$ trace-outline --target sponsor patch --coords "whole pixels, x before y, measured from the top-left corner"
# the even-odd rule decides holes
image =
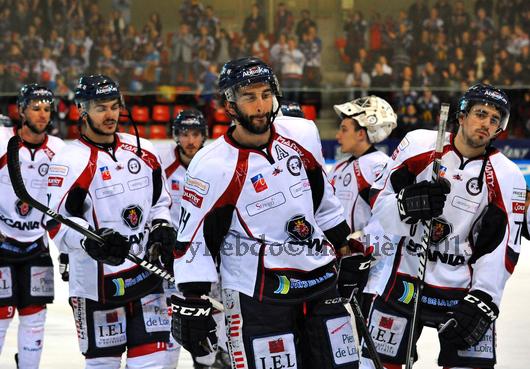
[[[397,156],[398,156],[400,152],[404,151],[407,146],[408,148],[409,143],[408,139],[405,137],[399,144],[397,148],[394,151],[391,157],[393,161],[394,160],[395,160]]]
[[[203,197],[195,192],[185,188],[182,198],[186,201],[190,203],[194,206],[198,208],[201,208],[203,200]]]
[[[524,214],[525,208],[525,204],[521,202],[512,202],[512,210],[514,214]]]
[[[487,359],[493,359],[495,352],[495,339],[492,327],[490,326],[486,333],[480,341],[474,346],[466,350],[458,350],[456,354],[460,357],[467,357]]]
[[[287,163],[287,168],[290,174],[294,176],[299,176],[301,171],[302,165],[301,158],[295,155],[288,158]]]
[[[353,199],[353,192],[351,191],[338,191],[337,190],[336,195],[339,199],[348,201]]]
[[[326,321],[327,330],[332,353],[335,365],[340,365],[360,360],[356,345],[350,316],[345,316],[332,319]]]
[[[202,195],[206,195],[208,193],[210,185],[209,183],[197,178],[191,177],[191,176],[187,174],[186,176],[185,183],[185,187],[186,187]]]
[[[171,180],[171,190],[175,191],[179,191],[180,189],[180,184],[178,180],[173,180],[175,179]]]
[[[3,267],[0,267],[0,298],[8,298],[12,297],[13,292],[12,289],[12,279],[11,268],[7,266]]]
[[[303,215],[297,215],[289,219],[289,220],[286,224],[286,232],[290,235],[292,239],[299,241],[307,240],[311,238],[314,232],[313,226],[307,221]]]
[[[294,340],[294,335],[291,333],[286,334],[264,337],[253,339],[252,343],[253,347],[256,368],[298,368],[297,362]]]
[[[83,354],[88,350],[88,331],[86,315],[86,302],[84,298],[74,297],[70,299],[72,306],[73,311],[80,350]]]
[[[15,208],[18,215],[22,217],[25,217],[29,215],[32,209],[32,207],[28,204],[18,199],[15,204]]]
[[[48,187],[61,187],[63,183],[64,178],[63,177],[49,176],[48,179]]]
[[[54,290],[53,267],[31,267],[30,270],[31,275],[30,284],[30,296],[54,296]]]
[[[31,188],[38,189],[43,189],[47,188],[48,184],[48,182],[46,178],[42,178],[44,179],[32,179],[30,185]]]
[[[124,193],[124,188],[122,184],[118,183],[118,184],[106,187],[96,189],[95,191],[97,199],[101,199],[117,195]]]
[[[521,202],[525,202],[526,200],[526,190],[524,189],[514,188],[513,191],[512,196],[512,200],[514,201]]]
[[[149,294],[141,299],[142,309],[146,332],[151,333],[155,332],[168,331],[170,328],[170,319],[168,315],[168,309],[165,300],[165,296],[162,294]]]
[[[441,217],[432,219],[431,228],[431,244],[438,245],[444,241],[452,233],[453,229],[452,224],[445,219]]]
[[[375,344],[377,351],[382,354],[392,357],[396,357],[405,332],[406,324],[406,318],[383,313],[377,310],[373,310],[372,316],[369,329]]]
[[[286,200],[284,194],[280,192],[272,195],[268,197],[250,204],[246,206],[247,213],[251,216],[254,216],[258,214],[277,207],[283,204],[285,204]]]
[[[440,165],[439,172],[439,176],[441,177],[445,177],[445,175],[447,171],[447,167],[442,165]]]
[[[48,172],[49,175],[58,175],[65,176],[67,175],[69,171],[69,167],[68,166],[58,165],[50,165]]]
[[[408,304],[410,303],[414,295],[415,287],[414,289],[414,284],[410,282],[402,281],[403,285],[403,292],[402,296],[397,300],[399,301]]]
[[[278,288],[273,293],[278,294],[284,295],[288,294],[291,289],[303,289],[310,288],[324,282],[329,279],[334,277],[336,274],[328,272],[323,275],[313,279],[307,280],[301,280],[294,278],[289,278],[284,275],[275,275],[278,279]]]
[[[134,191],[140,189],[148,187],[150,182],[148,177],[143,177],[133,180],[127,182],[128,187],[130,191]]]
[[[309,180],[306,177],[299,182],[293,185],[289,188],[291,195],[295,198],[302,196],[303,192],[309,191],[311,189]]]
[[[101,175],[101,176],[104,181],[112,179],[111,178],[111,174],[108,168],[108,166],[104,166],[99,168]]]
[[[140,172],[141,168],[140,162],[136,159],[134,158],[130,158],[127,165],[128,171],[132,174],[136,174]]]
[[[265,179],[261,173],[260,173],[251,178],[251,181],[255,190],[256,193],[259,193],[268,189],[267,183],[266,183]]]
[[[142,208],[137,205],[130,205],[122,210],[122,218],[125,224],[130,228],[134,230],[138,228],[142,221],[143,217],[143,212]]]
[[[38,167],[38,171],[39,175],[43,177],[43,176],[47,175],[47,174],[49,170],[49,165],[47,163],[43,163]]]
[[[124,344],[127,342],[126,331],[126,318],[124,308],[111,309],[113,310],[94,311],[93,316],[96,347],[101,348],[119,346]]]
[[[476,212],[481,204],[471,201],[459,196],[455,196],[452,201],[451,205],[456,208],[470,213],[476,213]]]

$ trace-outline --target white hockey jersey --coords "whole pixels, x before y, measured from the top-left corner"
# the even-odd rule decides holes
[[[177,145],[173,144],[159,151],[160,157],[162,161],[162,167],[165,173],[168,188],[172,202],[170,210],[173,225],[177,230],[180,217],[181,200],[184,190],[184,184],[187,168],[182,164]]]
[[[0,244],[0,256],[10,257],[14,259],[30,257],[43,250],[43,246],[46,242],[45,238],[38,244],[33,242],[44,237],[45,231],[42,223],[43,214],[20,200],[15,194],[10,181],[7,165],[7,146],[9,139],[16,134],[16,128],[6,127],[0,127],[0,191],[2,195],[2,201],[0,201],[0,232],[9,239]],[[32,148],[23,143],[20,147],[19,152],[20,169],[27,190],[30,195],[41,203],[47,204],[47,177],[50,161],[54,156],[64,145],[63,141],[56,137],[47,135],[44,142],[40,146]]]
[[[114,153],[105,151],[82,138],[71,142],[53,160],[49,170],[48,187],[50,198],[50,208],[82,224],[96,229],[105,227],[113,229],[128,238],[131,245],[130,252],[141,258],[145,257],[147,239],[146,228],[153,219],[163,219],[170,222],[169,206],[171,201],[165,185],[165,178],[158,158],[151,143],[147,140],[141,139],[142,157],[137,156],[136,138],[132,135],[118,133],[116,137]],[[81,247],[81,241],[85,236],[63,225],[57,224],[49,233],[61,251],[69,254],[70,268],[70,296],[84,297],[101,302],[125,302],[145,295],[160,285],[161,279],[128,260],[118,266],[111,266],[95,261]]]
[[[233,289],[259,300],[298,301],[315,296],[335,286],[336,279],[335,250],[323,233],[342,228],[339,239],[344,240],[349,230],[344,220],[342,208],[324,172],[322,151],[317,129],[313,122],[304,119],[278,116],[271,127],[271,141],[261,150],[241,147],[227,134],[198,152],[189,165],[182,201],[182,212],[178,235],[179,242],[184,246],[174,264],[176,282],[216,282],[217,273],[213,258],[220,254],[223,288]]]
[[[445,140],[440,175],[450,182],[451,186],[442,215],[433,219],[431,244],[428,248],[424,288],[421,302],[428,311],[445,310],[453,306],[469,290],[481,290],[492,296],[494,302],[499,306],[505,283],[514,270],[520,250],[521,233],[524,209],[525,183],[523,176],[517,166],[496,149],[489,150],[487,155],[471,159],[463,158],[454,145],[454,135],[447,133]],[[431,179],[433,155],[437,132],[424,130],[416,130],[406,135],[392,156],[392,160],[385,171],[385,179],[375,184],[380,190],[373,208],[373,214],[388,232],[403,236],[394,263],[392,276],[387,284],[384,295],[387,300],[403,308],[410,307],[414,291],[413,279],[417,276],[419,263],[417,255],[424,229],[421,223],[410,225],[401,221],[398,211],[396,194],[404,187],[413,183]]]

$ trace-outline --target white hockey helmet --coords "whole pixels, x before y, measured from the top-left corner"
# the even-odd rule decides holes
[[[352,118],[362,127],[366,128],[369,140],[372,144],[380,142],[389,136],[391,132],[397,125],[397,116],[388,102],[372,94],[371,96],[363,97],[338,105],[334,105],[334,110],[341,119],[348,118]]]

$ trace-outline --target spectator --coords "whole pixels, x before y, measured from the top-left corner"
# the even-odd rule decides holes
[[[440,101],[438,97],[432,93],[431,89],[426,88],[418,99],[417,102],[418,114],[421,120],[422,128],[431,129],[435,129],[436,125],[437,117],[439,113],[440,105]]]
[[[208,108],[212,104],[217,91],[217,81],[219,73],[217,63],[210,63],[205,71],[201,77],[198,88],[197,93],[200,97],[202,106],[203,104]]]
[[[516,16],[518,11],[519,5],[517,1],[511,0],[497,0],[495,6],[495,13],[498,18],[498,22],[500,26],[509,25],[514,25],[516,21]]]
[[[369,75],[364,70],[361,63],[357,61],[354,61],[352,67],[352,72],[347,75],[345,82],[345,86],[353,89],[348,96],[350,100],[367,95],[367,91],[371,84],[371,80]]]
[[[452,18],[452,7],[449,2],[448,0],[439,0],[434,4],[434,8],[437,9],[439,16],[442,20],[444,25],[444,29],[447,33],[452,26],[451,22]]]
[[[170,58],[171,67],[170,70],[170,83],[173,84],[177,83],[178,84],[186,82],[186,79],[191,80],[191,69],[193,62],[193,54],[195,47],[195,40],[193,35],[191,34],[189,25],[186,23],[182,23],[179,28],[179,31],[173,36],[172,43],[172,50]]]
[[[244,25],[242,31],[246,37],[249,43],[253,44],[258,37],[259,33],[266,29],[265,19],[260,13],[260,9],[258,5],[254,3],[251,9],[251,14],[245,18]],[[225,59],[225,61],[229,59]]]
[[[474,32],[478,32],[482,31],[489,37],[495,30],[495,26],[493,21],[487,14],[485,8],[479,8],[476,14],[476,18],[472,22],[471,27]]]
[[[106,75],[110,77],[115,80],[117,80],[120,68],[118,59],[114,56],[112,50],[107,44],[102,47],[101,51],[101,55],[98,59],[97,64],[98,73]]]
[[[439,86],[440,81],[439,76],[437,72],[437,68],[436,67],[432,61],[428,61],[425,65],[425,67],[421,73],[420,76],[419,81],[421,86],[426,87]]]
[[[202,49],[206,52],[206,58],[211,61],[215,47],[215,42],[212,36],[210,36],[208,28],[205,26],[201,26],[199,29],[199,35],[195,38],[194,45],[194,51],[195,55],[198,55],[198,51]]]
[[[392,76],[393,68],[389,66],[386,56],[382,55],[380,55],[378,59],[378,62],[381,64],[384,75],[385,74]],[[366,71],[366,68],[365,69]]]
[[[84,69],[84,61],[79,52],[77,47],[75,43],[68,44],[64,53],[59,60],[59,70],[61,70],[63,75],[65,79],[66,84],[72,89],[76,86],[78,80]]]
[[[44,44],[43,39],[39,36],[37,34],[35,26],[32,25],[28,27],[26,36],[22,38],[23,45],[23,49],[26,57],[32,61],[36,61],[40,57]]]
[[[184,0],[181,4],[179,11],[181,15],[181,21],[187,23],[190,27],[190,33],[195,34],[198,29],[198,23],[204,11],[204,6],[197,0]]]
[[[455,62],[452,61],[448,63],[447,68],[442,71],[442,79],[444,86],[449,88],[452,91],[457,91],[461,81],[462,77],[460,72]]]
[[[459,46],[462,33],[468,29],[470,22],[470,18],[469,13],[465,9],[463,0],[457,0],[455,4],[451,19],[451,27],[448,29],[449,33],[450,40]]]
[[[260,32],[257,39],[252,45],[251,54],[256,57],[268,64],[270,63],[270,46],[268,41],[264,32]]]
[[[381,89],[385,89],[391,86],[392,80],[390,75],[384,72],[383,66],[380,62],[376,62],[371,77],[371,85],[372,91],[371,93],[376,95],[388,101],[391,97],[389,91],[384,91]]]
[[[505,70],[504,70],[499,62],[494,62],[492,68],[491,73],[488,74],[489,84],[491,84],[497,86],[507,86],[511,84],[511,82]]]
[[[121,47],[124,49],[129,49],[133,52],[137,51],[140,45],[140,39],[138,35],[135,27],[131,24],[130,24],[126,26],[126,27],[124,36],[122,40]]]
[[[49,88],[53,90],[56,84],[56,78],[59,73],[59,70],[55,62],[51,57],[51,50],[48,48],[42,48],[42,56],[40,60],[36,63],[32,71],[37,74],[39,82],[45,85]]]
[[[285,97],[288,100],[299,102],[300,90],[302,84],[303,74],[305,63],[305,58],[303,53],[297,48],[297,39],[293,36],[288,38],[287,48],[281,57],[281,65],[282,87],[286,90]]]
[[[409,132],[416,129],[423,128],[423,126],[417,114],[416,106],[412,104],[406,106],[405,111],[402,113],[398,114],[397,124],[397,128],[392,133],[396,135],[395,137],[401,138],[405,136]]]
[[[144,53],[145,54],[144,58],[142,62],[143,66],[143,79],[145,83],[144,86],[148,91],[154,91],[156,87],[160,80],[160,54],[157,50],[152,43],[146,43]]]
[[[317,35],[317,28],[314,26],[310,26],[304,35],[303,40],[300,44],[300,49],[304,55],[305,59],[304,74],[304,82],[305,86],[315,87],[320,85],[321,79],[321,63],[322,41]]]
[[[479,10],[480,9],[484,9],[486,16],[490,17],[492,16],[493,4],[493,0],[475,0],[474,11],[475,14],[477,14]]]
[[[426,0],[415,0],[413,4],[411,4],[408,10],[408,17],[413,25],[413,30],[412,30],[414,34],[419,34],[419,31],[422,26],[423,22],[429,17],[429,9]]]
[[[214,14],[213,7],[211,6],[206,6],[205,11],[201,17],[198,25],[200,30],[201,27],[206,27],[208,31],[208,33],[212,38],[216,36],[218,34],[219,28],[219,20]]]
[[[162,24],[159,13],[157,12],[152,12],[149,17],[149,22],[159,34],[162,32]]]
[[[520,55],[522,48],[530,44],[528,34],[524,32],[521,26],[517,25],[514,28],[514,33],[513,37],[511,41],[507,47],[507,51],[514,56]]]
[[[523,67],[523,64],[519,62],[515,62],[513,68],[513,72],[511,78],[512,86],[515,87],[519,88],[530,85],[530,79],[528,75],[525,71]]]
[[[228,33],[225,29],[220,29],[219,34],[216,40],[216,46],[214,54],[214,60],[218,66],[222,66],[228,60],[232,60],[232,39]]]
[[[405,24],[400,24],[398,33],[389,32],[389,36],[391,41],[391,47],[393,51],[392,64],[397,71],[401,70],[405,66],[411,64],[410,51],[412,44],[413,40],[412,36],[408,31]]]
[[[397,94],[395,99],[396,103],[396,111],[398,114],[405,114],[409,105],[415,105],[417,101],[418,97],[416,91],[411,91],[411,85],[409,80],[403,80],[401,86],[401,90]]]
[[[288,9],[284,3],[279,3],[278,8],[275,14],[274,21],[274,27],[275,39],[278,39],[279,35],[282,33],[289,35],[291,34],[294,22],[294,18],[291,11]]]
[[[73,91],[66,85],[64,77],[62,75],[58,75],[56,79],[56,86],[54,92],[56,96],[64,96],[68,98],[72,98],[70,97],[73,96]]]
[[[46,43],[46,47],[48,47],[51,51],[53,57],[57,59],[58,58],[60,58],[64,50],[64,44],[65,42],[63,37],[61,37],[56,29],[52,29],[50,33],[50,37]]]
[[[354,12],[350,12],[348,18],[345,23],[343,27],[344,32],[346,40],[346,46],[344,52],[349,58],[350,60],[354,60],[356,56],[356,51],[360,48],[364,48],[366,45],[366,33],[368,28],[368,24],[363,18],[363,14],[359,10]]]
[[[277,75],[281,75],[282,65],[282,57],[288,51],[287,36],[281,33],[276,43],[272,47],[270,52],[272,67]]]
[[[424,29],[433,34],[440,32],[443,32],[444,28],[444,22],[439,16],[437,8],[431,8],[430,10],[429,17],[423,21],[423,29]]]
[[[118,11],[122,15],[126,25],[130,24],[131,20],[131,0],[112,0],[112,7],[113,9]]]
[[[413,56],[416,64],[419,69],[422,70],[427,61],[432,61],[435,57],[435,51],[434,51],[430,33],[426,30],[422,30],[420,38],[414,41],[412,49]]]
[[[109,24],[111,30],[116,36],[120,44],[121,44],[122,40],[124,36],[127,23],[121,12],[117,10],[113,10],[111,14],[111,18]]]
[[[304,8],[301,12],[301,18],[297,23],[295,32],[298,38],[298,42],[302,42],[303,37],[308,31],[310,27],[315,27],[313,28],[317,29],[317,25],[316,25],[315,21],[310,18],[310,11]]]

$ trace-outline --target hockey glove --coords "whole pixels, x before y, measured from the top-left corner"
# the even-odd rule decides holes
[[[85,238],[82,242],[83,247],[88,254],[94,259],[105,264],[116,266],[122,264],[129,252],[130,246],[126,237],[108,228],[100,228],[95,232],[104,239],[105,243],[101,244],[94,240],[87,238]]]
[[[440,178],[437,182],[422,181],[418,183],[410,185],[402,189],[397,196],[398,209],[401,220],[409,224],[414,224],[421,220],[429,220],[442,214],[447,195],[450,191],[450,182],[444,178]]]
[[[370,255],[365,255],[361,253],[357,253],[350,256],[345,256],[340,259],[338,281],[337,283],[340,296],[350,301],[353,295],[363,291],[368,279],[372,258]]]
[[[483,337],[492,323],[497,318],[499,311],[496,305],[492,302],[492,298],[486,293],[479,290],[475,290],[468,293],[459,303],[454,310],[447,313],[447,321],[441,325],[438,332],[441,339],[445,340],[451,343],[458,349],[466,349],[476,345]]]
[[[177,235],[175,230],[172,225],[165,220],[161,219],[156,219],[152,221],[152,227],[149,234],[147,246],[148,248],[149,258],[151,262],[156,262],[159,257],[163,264],[167,268],[172,268],[173,260],[173,251],[174,251],[177,239]]]
[[[61,279],[66,282],[70,281],[69,280],[69,258],[68,254],[62,253],[60,253],[58,258],[59,262],[59,271],[61,275]]]
[[[217,350],[217,345],[216,324],[212,315],[213,309],[212,304],[207,300],[199,298],[188,298],[184,299],[172,294],[171,299],[172,316],[171,332],[175,340],[195,357],[207,355]]]

